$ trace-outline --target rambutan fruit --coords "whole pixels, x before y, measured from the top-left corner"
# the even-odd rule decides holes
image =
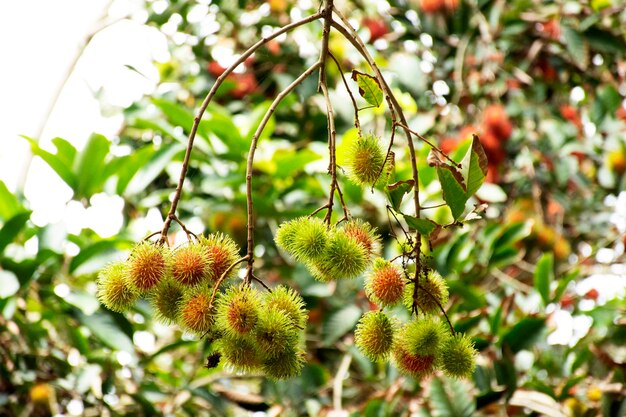
[[[292,378],[300,373],[304,364],[305,358],[305,353],[300,349],[292,347],[289,347],[276,355],[265,360],[262,367],[263,372],[270,378],[276,380]]]
[[[184,294],[183,288],[181,286],[178,282],[171,278],[166,278],[160,282],[150,296],[150,301],[153,307],[157,319],[162,322],[168,324],[175,322],[179,316],[180,303],[182,302]]]
[[[415,318],[409,322],[403,327],[401,336],[398,341],[408,353],[414,355],[433,356],[437,356],[441,350],[443,343],[449,336],[449,332],[439,318],[433,316]]]
[[[255,340],[260,351],[268,358],[272,358],[277,356],[284,352],[288,348],[297,346],[299,338],[299,330],[295,327],[287,314],[283,311],[277,308],[271,308],[266,310],[259,316],[253,332]]]
[[[276,232],[275,238],[275,242],[277,246],[293,256],[294,249],[294,245],[295,237],[300,226],[301,222],[303,222],[304,217],[300,217],[292,220],[281,223]]]
[[[363,354],[373,361],[377,361],[382,359],[386,359],[393,346],[396,328],[395,322],[382,311],[370,311],[362,316],[357,324],[355,332],[355,344]]]
[[[370,300],[378,305],[386,307],[395,305],[403,299],[405,287],[404,277],[401,270],[390,262],[381,258],[377,258],[371,271],[366,275],[365,290],[367,295]]]
[[[165,276],[169,274],[170,266],[170,259],[169,249],[159,245],[144,241],[135,246],[126,262],[128,278],[129,284],[139,292],[144,293],[154,288]]]
[[[477,352],[471,339],[463,334],[457,334],[447,338],[442,345],[439,357],[440,366],[446,375],[457,378],[469,378],[473,373],[475,366],[475,360]]]
[[[232,238],[221,233],[215,233],[205,237],[200,237],[200,243],[205,249],[210,261],[209,280],[215,282],[228,270],[228,268],[238,260],[239,248]],[[232,269],[226,278],[232,277],[236,272]]]
[[[283,311],[291,321],[293,325],[300,328],[305,328],[308,316],[305,308],[305,304],[300,295],[294,290],[285,286],[280,285],[272,289],[272,291],[264,293],[263,304],[266,309],[277,309]]]
[[[171,269],[173,278],[182,285],[189,286],[196,285],[208,279],[211,275],[211,261],[204,246],[196,242],[178,248],[173,252]]]
[[[137,299],[139,294],[128,284],[126,273],[126,265],[123,261],[111,264],[106,267],[98,274],[97,285],[97,297],[102,304],[107,308],[113,311],[120,312],[128,311],[134,304]]]
[[[427,314],[440,311],[440,306],[444,308],[448,300],[449,294],[447,285],[445,281],[437,271],[432,270],[425,276],[420,276],[419,285],[415,292],[415,283],[408,283],[404,292],[404,304],[410,310],[412,310],[414,303],[420,312]]]
[[[365,250],[368,256],[372,256],[378,251],[380,244],[380,236],[376,233],[376,229],[374,228],[368,223],[358,219],[354,219],[347,222],[343,225],[342,230],[349,236],[356,240]]]
[[[291,255],[297,260],[303,262],[312,262],[320,258],[325,252],[329,236],[327,226],[321,219],[312,217],[313,218],[303,217],[297,223],[297,227],[293,236]]]
[[[430,374],[434,371],[436,363],[436,357],[433,355],[427,355],[411,354],[401,345],[396,345],[393,349],[392,355],[393,355],[394,362],[401,373],[414,377],[416,379],[420,379]]]
[[[178,322],[184,329],[197,334],[203,334],[211,329],[214,323],[214,309],[211,303],[211,293],[210,287],[200,286],[188,291],[184,296],[180,304]]]
[[[384,165],[386,156],[384,151],[380,144],[380,139],[370,134],[358,138],[353,145],[347,161],[349,172],[349,177],[356,185],[369,186],[374,185],[377,181]]]
[[[248,372],[260,369],[263,362],[263,355],[257,348],[253,337],[231,334],[224,334],[219,340],[217,344],[223,359],[237,371],[244,372]]]
[[[236,334],[240,335],[249,334],[254,327],[257,321],[261,304],[260,296],[257,290],[249,286],[233,286],[228,289],[217,299],[216,306],[216,323],[221,330],[227,334]]]
[[[325,252],[315,266],[325,277],[333,277],[334,279],[349,278],[353,278],[363,273],[370,263],[365,249],[353,238],[349,236],[341,229],[334,231],[329,240]]]

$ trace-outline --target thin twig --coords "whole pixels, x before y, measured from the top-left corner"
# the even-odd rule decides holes
[[[256,276],[257,275],[252,274],[251,276],[252,280],[256,281],[258,283],[264,287],[267,291],[271,293],[272,292],[271,288],[266,285],[261,279]]]
[[[330,187],[327,206],[327,213],[323,221],[330,225],[333,210],[335,189],[337,184],[336,163],[336,133],[334,119],[334,113],[325,77],[321,80],[320,87],[324,96],[326,106],[328,134],[329,162],[328,172],[331,177]],[[324,72],[324,68],[322,67],[320,72]]]
[[[326,76],[325,69],[328,53],[329,55],[329,44],[330,30],[332,18],[333,8],[333,0],[325,0],[325,5],[322,14],[324,20],[322,38],[322,44],[319,61],[320,61],[322,70],[320,71],[318,85],[318,92],[322,90],[322,85],[326,83]]]
[[[152,238],[153,237],[161,234],[161,231],[156,231],[158,232],[154,232],[146,236],[143,240],[144,241],[146,241]]]
[[[190,231],[185,225],[177,216],[173,215],[173,220],[177,223],[178,223],[181,228],[186,234],[189,241],[191,241],[191,236],[197,240],[199,240],[198,239],[197,235]]]
[[[347,92],[348,93],[353,105],[355,116],[354,124],[356,129],[360,134],[361,130],[360,121],[358,116],[359,110],[356,100],[352,92],[346,79],[342,68],[338,60],[333,54],[329,52],[329,56],[336,64]]]
[[[456,167],[460,167],[460,165],[449,157],[449,156],[438,147],[428,140],[423,136],[402,123],[396,121],[396,125],[410,132],[414,135],[419,139],[429,145],[433,149],[440,153],[443,157]]]
[[[418,288],[426,293],[436,304],[437,305],[444,316],[450,328],[452,335],[455,335],[456,333],[452,324],[444,308],[436,297],[427,289],[418,283],[415,283],[415,288]],[[414,301],[414,306],[413,306],[415,309],[415,298]]]
[[[215,285],[213,289],[212,295],[210,299],[209,306],[212,306],[218,290],[220,286],[224,280],[235,267],[239,264],[248,260],[248,256],[246,255],[233,263],[225,270],[219,278]]]
[[[323,17],[319,12],[312,15],[292,23],[281,28],[272,34],[259,40],[247,50],[230,66],[218,77],[202,103],[195,118],[189,135],[188,142],[179,179],[173,199],[161,233],[161,242],[165,242],[166,238],[172,219],[171,215],[175,214],[178,203],[180,199],[194,141],[201,119],[209,104],[226,78],[242,63],[258,49],[271,40],[293,29]]]

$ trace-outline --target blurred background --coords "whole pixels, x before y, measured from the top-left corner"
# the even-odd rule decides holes
[[[438,375],[420,382],[399,375],[394,366],[371,363],[354,348],[352,330],[362,313],[372,308],[364,295],[362,278],[323,285],[275,249],[272,236],[280,222],[311,212],[324,203],[329,183],[325,108],[313,76],[287,97],[264,132],[255,163],[254,192],[257,223],[257,273],[268,284],[286,283],[300,291],[310,311],[307,333],[307,363],[301,376],[285,383],[203,367],[209,344],[155,321],[149,305],[140,301],[130,314],[113,313],[100,306],[95,296],[95,275],[108,262],[124,259],[136,241],[160,229],[178,178],[193,114],[217,77],[260,37],[318,10],[320,3],[312,0],[222,1],[27,0],[0,5],[0,92],[0,416],[149,415],[280,416],[626,416],[626,309],[624,301],[626,285],[626,4],[621,0],[556,1],[476,0],[335,1],[368,46],[399,99],[411,126],[455,157],[461,156],[472,133],[478,134],[489,159],[488,178],[471,203],[487,205],[482,217],[442,231],[432,242],[429,260],[448,282],[452,296],[447,310],[456,330],[470,334],[481,354],[471,381],[451,380]],[[194,233],[227,232],[245,248],[245,159],[251,136],[273,97],[318,58],[322,25],[316,21],[268,43],[228,77],[200,128],[178,215]],[[331,33],[330,49],[342,67],[327,66],[337,118],[339,165],[355,135],[354,113],[340,74],[370,70],[342,35]],[[342,173],[340,181],[352,214],[376,225],[385,242],[384,255],[397,255],[385,208],[385,195],[352,185]],[[436,206],[441,200],[435,170],[425,163],[429,147],[419,143],[418,154],[423,204]],[[383,108],[360,111],[364,131],[390,137],[390,120]],[[398,173],[410,170],[402,144],[395,149]],[[445,207],[427,213],[442,223],[451,216]],[[173,227],[171,244],[184,243],[186,235]]]

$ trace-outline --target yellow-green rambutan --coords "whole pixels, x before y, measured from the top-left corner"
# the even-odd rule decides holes
[[[308,316],[304,301],[300,295],[294,290],[285,286],[281,285],[272,289],[272,291],[264,293],[263,302],[265,309],[272,309],[274,308],[283,311],[291,321],[293,325],[300,328],[305,328]]]
[[[239,252],[239,248],[232,238],[221,233],[215,233],[205,237],[200,237],[200,243],[205,249],[211,264],[209,274],[209,280],[215,282],[228,270],[228,268],[238,260]],[[230,278],[235,274],[235,270],[231,270],[226,278]]]
[[[306,218],[305,217],[301,217],[289,221],[283,222],[278,228],[274,239],[277,246],[286,252],[293,256],[294,249],[294,245],[295,237],[300,226]]]
[[[474,370],[477,352],[471,339],[463,334],[458,334],[447,338],[442,345],[439,357],[439,363],[442,370],[449,376],[457,378],[470,378]]]
[[[126,263],[128,281],[130,285],[140,293],[145,293],[154,288],[165,276],[169,274],[170,266],[170,259],[169,248],[146,241],[143,241],[134,247]]]
[[[214,323],[214,308],[211,304],[212,291],[209,287],[199,286],[189,290],[185,294],[180,304],[179,311],[178,322],[180,326],[189,331],[201,335],[210,330]]]
[[[405,306],[411,311],[414,303],[418,310],[426,314],[440,312],[440,306],[445,308],[449,295],[448,287],[445,281],[437,271],[431,270],[428,275],[419,277],[419,286],[415,292],[414,282],[406,285],[404,300]]]
[[[369,264],[369,260],[365,250],[355,239],[347,235],[343,230],[339,229],[334,232],[329,239],[323,255],[314,265],[325,276],[333,277],[334,279],[347,278],[353,278],[364,272]]]
[[[97,282],[97,296],[100,302],[107,308],[113,311],[120,312],[128,311],[134,304],[138,297],[138,293],[128,284],[126,273],[126,264],[123,262],[117,262],[109,265],[99,272]]]
[[[262,354],[257,348],[255,341],[252,337],[232,334],[225,334],[218,340],[217,345],[221,353],[224,360],[237,371],[242,372],[248,372],[260,369],[263,363],[264,358]]]
[[[276,355],[265,360],[262,367],[263,372],[271,379],[278,380],[291,378],[297,376],[301,371],[305,361],[305,354],[301,349],[293,347],[289,347]]]
[[[247,285],[245,286],[233,286],[226,290],[218,299],[216,303],[216,324],[224,333],[242,335],[250,333],[256,324],[261,306],[262,305],[260,296],[257,290]]]
[[[289,317],[284,311],[277,308],[269,308],[259,315],[256,325],[253,331],[255,340],[260,351],[268,358],[276,357],[291,347],[296,348],[299,338],[299,329],[296,328]]]
[[[378,179],[385,161],[385,152],[380,143],[380,139],[370,134],[357,138],[353,145],[347,162],[349,173],[349,177],[354,183],[364,186],[370,186],[375,184]]]
[[[404,325],[402,331],[402,336],[398,339],[398,343],[402,345],[408,353],[413,354],[437,356],[441,350],[443,342],[449,337],[449,331],[438,317],[432,316],[423,316],[413,319]]]
[[[297,260],[303,262],[314,262],[324,255],[329,238],[329,234],[327,226],[321,219],[312,217],[304,217],[297,220],[297,227],[293,236],[293,240],[290,245],[292,249],[289,253]]]
[[[357,324],[355,332],[355,344],[363,354],[373,361],[377,361],[388,357],[394,343],[396,328],[396,323],[387,315],[381,311],[370,311],[362,316]]]
[[[370,225],[370,224],[358,219],[354,219],[347,222],[343,225],[342,230],[349,236],[356,240],[365,250],[368,256],[373,256],[379,251],[380,241],[380,236],[376,233],[376,229]]]
[[[400,268],[381,258],[377,258],[371,271],[366,276],[365,290],[368,297],[371,301],[381,306],[391,306],[395,305],[403,299],[405,287],[405,282],[403,274]]]
[[[183,299],[184,293],[183,289],[180,284],[171,278],[166,278],[159,283],[150,295],[150,301],[153,307],[157,319],[162,322],[168,324],[176,322],[179,317],[180,309],[180,305]]]
[[[198,242],[194,242],[176,249],[173,253],[171,270],[173,278],[182,285],[189,286],[196,285],[204,281],[208,280],[211,275],[211,261],[204,246]]]

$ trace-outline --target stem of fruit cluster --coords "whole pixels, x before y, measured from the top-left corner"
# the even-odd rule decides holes
[[[414,289],[420,288],[419,289],[424,292],[433,300],[440,310],[445,318],[449,326],[452,335],[455,335],[456,333],[452,324],[444,308],[436,297],[427,289],[421,285],[416,281]],[[413,308],[416,309],[416,305],[414,301]],[[416,295],[414,291],[414,300]]]
[[[203,115],[211,101],[224,81],[232,72],[258,49],[271,40],[298,27],[319,19],[323,16],[323,13],[319,12],[312,15],[292,23],[281,28],[272,34],[259,40],[247,50],[230,66],[218,77],[207,95],[203,101],[196,115],[188,138],[188,142],[179,179],[173,199],[162,229],[160,243],[162,244],[166,241],[168,231],[176,211],[178,203],[181,197],[183,187],[196,134]]]
[[[233,263],[225,270],[214,285],[212,294],[209,302],[209,306],[212,306],[220,286],[224,280],[237,265],[248,260],[248,254]]]
[[[246,190],[247,212],[247,251],[248,271],[246,275],[246,280],[248,283],[252,280],[254,257],[254,230],[255,226],[253,206],[252,189],[252,172],[255,152],[259,138],[269,120],[284,97],[288,95],[293,89],[299,85],[323,64],[319,60],[311,66],[275,97],[258,126],[253,136],[247,158],[246,169]]]
[[[333,9],[333,0],[325,0],[324,8],[322,11],[323,21],[322,46],[319,60],[321,64],[321,70],[319,75],[318,88],[318,92],[322,90],[322,85],[326,83],[326,75],[325,71],[326,63],[329,52],[329,40]]]
[[[416,136],[419,139],[428,145],[435,150],[440,154],[449,162],[456,167],[460,167],[460,164],[459,164],[453,160],[441,149],[428,140],[423,136],[417,132],[411,129],[405,124],[399,122],[395,122],[395,125],[400,127]]]
[[[331,176],[331,180],[327,206],[327,213],[324,219],[325,222],[330,225],[334,202],[334,195],[336,186],[337,184],[336,175],[336,133],[334,119],[334,112],[330,98],[326,82],[325,77],[320,84],[320,87],[323,93],[326,105],[328,136],[329,160],[328,172]],[[320,71],[324,72],[323,66]]]
[[[355,98],[353,94],[345,77],[344,72],[338,60],[333,54],[329,52],[329,55],[336,65],[339,71],[342,80],[348,94],[352,102],[355,114],[354,125],[358,132],[361,132],[361,128],[360,123],[358,112],[359,111],[357,103]]]

